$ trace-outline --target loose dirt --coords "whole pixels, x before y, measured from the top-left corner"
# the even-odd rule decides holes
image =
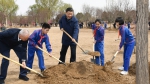
[[[76,62],[68,64],[66,64],[66,66],[62,64],[54,66],[53,66],[49,68],[43,73],[43,74],[48,77],[47,78],[43,78],[39,77],[36,76],[36,80],[37,80],[39,84],[128,84],[123,78],[123,76],[118,73],[114,72],[112,68],[112,66],[106,66],[108,67],[104,66],[106,67],[99,66],[90,62],[84,61],[79,61],[81,62]]]

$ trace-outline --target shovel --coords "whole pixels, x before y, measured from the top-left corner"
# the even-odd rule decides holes
[[[15,63],[16,64],[20,65],[21,66],[25,66],[21,64],[7,57],[0,54],[0,56],[10,61]],[[28,67],[24,67],[27,69],[34,72],[35,73],[41,76],[41,77],[45,77],[46,76],[42,76],[44,75]]]
[[[111,60],[112,63],[114,59],[119,52],[118,50],[114,55]]]
[[[105,66],[106,66],[110,65],[114,63],[114,61],[113,61],[116,56],[119,52],[120,51],[117,51],[112,58],[111,61],[106,62]]]
[[[55,59],[61,63],[65,65],[66,65],[66,64],[57,58],[51,55],[46,51],[39,47],[37,48],[39,49],[47,54],[51,57]]]
[[[92,52],[87,50],[86,51],[84,50],[83,49],[76,41],[74,41],[77,45],[83,52],[85,54],[87,54],[93,56],[100,56],[100,53],[97,51]],[[66,31],[62,29],[63,32],[71,39],[73,39]]]
[[[95,59],[94,55],[92,59],[91,57],[91,62],[95,63]],[[94,50],[94,42],[93,44],[93,52]]]
[[[116,41],[121,40],[119,38],[117,39],[114,40]]]

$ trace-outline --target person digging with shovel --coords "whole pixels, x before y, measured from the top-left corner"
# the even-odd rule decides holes
[[[67,50],[70,45],[71,50],[71,54],[70,63],[72,62],[76,62],[76,48],[77,44],[76,46],[75,41],[78,41],[79,27],[77,18],[74,16],[74,12],[73,8],[69,7],[66,9],[66,14],[62,16],[59,22],[60,28],[62,31],[64,30],[70,35],[72,35],[70,36],[74,38],[72,39],[71,39],[64,33],[63,32],[62,38],[62,47],[60,53],[60,57],[59,59],[63,62],[65,63],[65,59]],[[62,64],[60,61],[59,64]]]
[[[121,35],[121,41],[119,46],[119,50],[118,50],[119,52],[124,44],[124,48],[123,61],[123,66],[119,67],[119,70],[121,70],[121,74],[123,75],[127,75],[128,73],[128,72],[130,61],[131,56],[134,48],[135,42],[134,37],[130,31],[125,25],[124,27],[124,21],[122,17],[117,17],[115,21],[117,28],[119,28],[119,35]]]
[[[95,42],[94,40],[95,46],[95,51],[99,51],[100,52],[100,56],[95,56],[95,63],[98,65],[104,66],[104,29],[101,25],[101,20],[100,19],[96,19],[95,22],[95,26],[96,24],[94,31],[94,38]]]
[[[13,49],[16,54],[17,55],[19,59],[19,63],[23,65],[25,66],[20,66],[20,70],[19,79],[21,79],[25,81],[28,81],[29,79],[26,75],[26,68],[25,70],[26,64],[26,54],[27,46],[29,35],[29,31],[24,29],[12,28],[9,29],[2,32],[0,32],[0,54],[1,54],[6,57],[9,58],[10,56],[10,50]],[[4,80],[6,79],[8,67],[9,65],[9,60],[8,60],[4,58],[2,60],[0,71],[0,84],[5,84],[5,81]]]
[[[28,49],[28,55],[27,66],[32,69],[32,66],[35,52],[36,52],[38,57],[39,67],[42,73],[45,69],[44,61],[43,52],[39,49],[40,48],[38,47],[43,48],[42,45],[45,41],[45,45],[47,49],[47,50],[49,53],[50,55],[52,51],[51,46],[49,40],[49,36],[46,34],[48,33],[50,29],[50,25],[47,23],[43,23],[42,28],[43,29],[36,30],[31,34],[29,38]],[[28,74],[30,72],[28,69]]]

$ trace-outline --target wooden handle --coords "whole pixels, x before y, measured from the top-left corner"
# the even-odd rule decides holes
[[[118,50],[114,55],[112,59],[111,58],[111,63],[113,61],[116,56],[119,52]]]
[[[116,56],[119,52],[118,50],[114,55],[116,58]]]
[[[39,49],[47,54],[60,62],[63,63],[62,61],[51,55],[46,51],[42,49],[39,47],[37,48]]]
[[[62,30],[66,35],[72,39],[74,39],[64,30]],[[79,44],[75,41],[74,41],[83,52],[85,53],[85,52]]]
[[[7,57],[0,54],[0,56],[12,62],[21,66],[23,66],[23,65]],[[42,74],[28,67],[24,67],[27,69],[40,75],[43,76]]]

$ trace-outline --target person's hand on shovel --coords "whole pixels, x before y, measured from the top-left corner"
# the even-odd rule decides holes
[[[96,40],[94,40],[93,42],[95,45],[96,41]]]
[[[52,57],[51,52],[49,52],[49,56]]]
[[[22,61],[22,65],[24,66],[21,67],[26,68],[26,64],[25,61]]]
[[[77,41],[73,38],[72,41],[75,42]]]
[[[119,52],[122,50],[119,48],[118,51]]]
[[[59,29],[62,31],[63,31],[63,28]]]
[[[37,45],[34,47],[38,49],[40,47]]]

